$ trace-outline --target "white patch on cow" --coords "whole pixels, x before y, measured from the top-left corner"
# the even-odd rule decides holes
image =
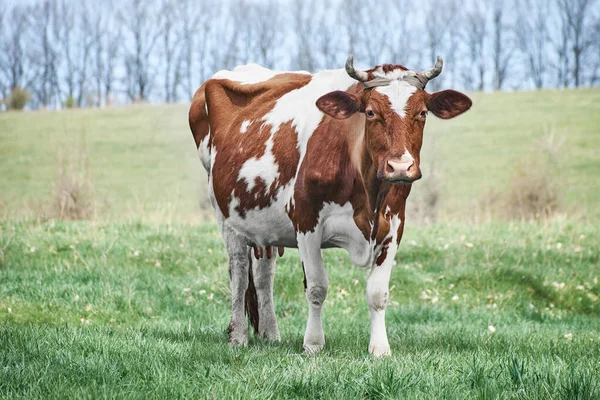
[[[370,241],[366,240],[363,234],[354,222],[354,210],[351,203],[349,202],[341,206],[335,203],[325,203],[319,214],[319,219],[315,231],[322,231],[322,237],[321,243],[328,247],[337,247],[345,249],[349,254],[352,263],[362,267],[371,266],[373,261],[373,247]]]
[[[253,121],[248,120],[244,120],[241,125],[240,129],[240,133],[246,133],[249,126],[252,122]]]
[[[214,79],[226,79],[244,84],[253,84],[263,82],[268,80],[279,74],[286,73],[306,74],[310,75],[310,73],[306,71],[274,71],[253,63],[251,63],[246,65],[238,66],[232,71],[226,70],[222,70],[215,73],[212,77]]]
[[[278,73],[253,63],[246,65],[238,66],[232,71],[226,70],[222,70],[215,73],[212,78],[215,79],[226,79],[244,84],[250,84],[262,82],[272,78]]]
[[[385,311],[388,303],[389,291],[389,282],[398,246],[398,230],[402,221],[397,215],[393,215],[390,219],[390,230],[384,241],[391,238],[387,248],[386,256],[381,265],[373,265],[370,275],[367,282],[367,288],[366,292],[368,301],[371,319],[371,334],[369,348],[369,352],[377,357],[390,355],[391,353],[386,331],[385,320]],[[376,254],[380,253],[376,250]]]
[[[317,128],[324,115],[315,105],[317,99],[327,93],[337,90],[346,90],[357,81],[348,76],[345,70],[341,69],[339,70],[328,70],[322,71],[314,75],[309,83],[302,87],[291,91],[277,100],[273,109],[263,117],[264,124],[271,125],[272,135],[276,132],[282,124],[292,121],[292,125],[298,134],[298,149],[300,153],[300,161],[298,167],[299,168],[304,157],[308,140]]]
[[[403,118],[406,112],[405,109],[408,101],[412,94],[416,92],[417,88],[404,81],[392,80],[389,85],[377,87],[373,89],[388,97],[392,108],[399,116]]]
[[[401,155],[401,160],[403,160],[403,162],[408,162],[413,161],[414,163],[414,158],[408,150],[408,149],[405,148],[405,150],[402,156]],[[404,161],[405,160],[407,161]]]
[[[260,158],[253,157],[247,160],[242,166],[239,173],[238,179],[244,179],[247,183],[247,192],[250,192],[253,188],[257,177],[263,180],[268,191],[272,183],[279,177],[278,163],[276,163],[273,151],[274,138],[272,133],[266,143],[265,153]]]
[[[239,204],[239,199],[235,197],[232,198],[229,207],[229,217],[226,221],[238,231],[258,245],[265,246],[297,247],[296,234],[293,225],[285,210],[285,206],[293,192],[293,181],[279,188],[275,195],[275,200],[265,208],[259,209],[246,210],[245,217],[241,217],[235,209]]]
[[[396,80],[405,78],[407,76],[414,76],[416,72],[408,70],[404,70],[400,68],[396,68],[390,71],[386,72],[383,71],[383,67],[379,66],[374,72],[373,70],[373,75],[377,77],[384,78],[392,80]]]
[[[210,131],[201,141],[198,147],[198,151],[199,157],[203,166],[208,173],[211,169],[211,155],[210,150],[208,146],[208,143],[210,139]]]

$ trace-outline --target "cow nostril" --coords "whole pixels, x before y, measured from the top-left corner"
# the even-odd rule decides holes
[[[389,160],[386,164],[386,173],[394,173],[394,171],[395,171],[393,166]]]

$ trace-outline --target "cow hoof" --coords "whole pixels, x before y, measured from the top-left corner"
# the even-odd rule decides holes
[[[259,337],[266,340],[270,342],[280,342],[281,340],[280,333],[276,319],[272,319],[271,322],[259,324]]]
[[[304,350],[304,353],[308,355],[314,355],[320,353],[324,347],[324,345],[322,344],[306,344],[306,342],[303,346]]]
[[[230,324],[228,331],[228,343],[233,346],[241,346],[239,345],[246,346],[248,343],[248,331],[247,326],[237,326]]]
[[[236,336],[230,335],[228,342],[230,346],[247,346],[248,342],[248,338],[246,337],[240,336]]]
[[[370,345],[369,348],[369,353],[376,358],[387,357],[391,356],[391,350],[389,346],[378,346]]]
[[[281,340],[281,339],[279,331],[268,331],[261,334],[260,333],[260,337],[270,342],[274,343],[282,341]]]

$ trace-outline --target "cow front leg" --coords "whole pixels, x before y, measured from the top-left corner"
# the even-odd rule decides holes
[[[259,322],[258,331],[259,336],[270,341],[280,341],[280,335],[274,308],[273,293],[273,286],[276,262],[276,258],[274,254],[270,257],[257,258],[254,254],[252,260],[253,278],[257,293]]]
[[[392,355],[387,336],[385,321],[385,313],[389,297],[389,283],[397,246],[395,237],[384,246],[382,253],[371,270],[367,283],[366,294],[369,307],[371,322],[371,331],[369,347],[369,353],[377,357],[387,356]]]
[[[321,254],[320,243],[320,236],[314,233],[298,234],[298,247],[304,270],[306,285],[306,296],[309,308],[307,325],[304,337],[303,346],[305,353],[310,354],[316,353],[322,350],[325,344],[325,340],[321,316],[322,307],[327,295],[328,287],[328,277],[325,270]]]

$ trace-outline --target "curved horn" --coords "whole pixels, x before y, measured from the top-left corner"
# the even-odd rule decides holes
[[[433,68],[416,73],[426,78],[425,83],[430,80],[436,77],[442,72],[443,62],[442,58],[438,55],[436,63]]]
[[[345,65],[345,69],[349,76],[358,81],[363,83],[368,81],[369,77],[367,72],[359,69],[358,70],[354,68],[353,61],[353,54],[350,54],[347,60]]]

